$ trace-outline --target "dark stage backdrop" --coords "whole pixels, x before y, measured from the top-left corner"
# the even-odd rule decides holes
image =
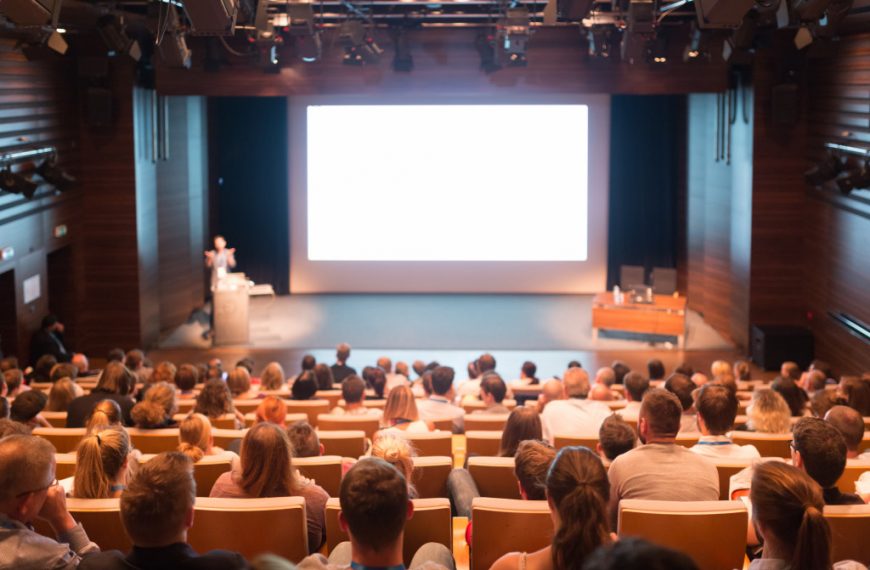
[[[213,204],[210,221],[212,235],[219,233],[225,235],[230,247],[237,247],[238,271],[243,271],[257,283],[271,283],[278,294],[289,293],[289,245],[288,172],[287,99],[282,97],[216,97],[209,100],[210,172]]]
[[[620,265],[643,265],[648,271],[655,267],[677,267],[679,224],[679,191],[684,182],[684,167],[679,155],[685,151],[685,96],[617,96],[612,97],[611,110],[610,195],[609,209],[608,288],[618,282]]]

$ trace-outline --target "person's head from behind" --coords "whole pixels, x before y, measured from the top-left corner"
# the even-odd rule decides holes
[[[285,382],[285,374],[283,368],[279,362],[269,362],[261,372],[260,376],[261,386],[262,390],[278,390],[282,388]]]
[[[615,377],[615,382],[618,384],[622,384],[625,375],[631,371],[631,369],[626,363],[617,360],[611,364],[611,368],[613,369]]]
[[[588,395],[588,400],[599,401],[610,401],[614,399],[614,394],[607,385],[595,382],[592,386]]]
[[[407,362],[402,361],[398,361],[395,365],[395,373],[405,377],[405,378],[409,378],[409,368]]]
[[[10,409],[10,419],[17,422],[35,427],[37,426],[37,416],[45,409],[48,399],[46,395],[39,390],[30,390],[19,394],[12,403]]]
[[[110,498],[117,492],[117,485],[124,485],[129,464],[129,456],[132,449],[129,436],[123,428],[119,426],[100,430],[84,437],[79,443],[76,453],[76,464],[74,476],[74,496],[78,498]]]
[[[799,417],[803,415],[806,409],[806,403],[808,399],[806,392],[798,386],[796,382],[789,377],[778,377],[771,385],[771,389],[779,393],[785,400],[789,407],[792,416]]]
[[[823,390],[816,390],[809,399],[809,406],[813,417],[824,418],[828,411],[832,408],[837,405],[837,401],[835,393],[831,390]]]
[[[106,399],[98,402],[92,410],[86,421],[86,433],[91,434],[95,431],[114,426],[121,426],[123,418],[121,408],[117,401],[110,399]]]
[[[80,353],[74,353],[71,359],[71,364],[76,367],[78,375],[83,375],[90,370],[90,365],[88,357],[84,354],[79,352]]]
[[[211,379],[222,379],[224,374],[221,360],[217,358],[213,358],[208,361],[207,366],[207,372],[205,378],[206,380]]]
[[[790,570],[812,570],[831,567],[831,534],[829,526],[823,515],[824,502],[820,488],[806,473],[785,463],[769,461],[755,465],[751,483],[750,498],[752,505],[752,518],[758,533],[764,541],[765,549],[776,550],[779,556],[785,559]]]
[[[132,408],[131,415],[136,427],[145,429],[163,427],[172,417],[177,410],[175,385],[165,382],[160,382],[151,385],[145,393],[143,400]]]
[[[870,380],[855,376],[842,377],[837,389],[838,396],[843,400],[845,404],[857,410],[863,416],[870,416]]]
[[[238,483],[250,498],[291,496],[295,489],[295,480],[291,462],[292,448],[286,432],[278,426],[267,422],[254,425],[245,435],[242,441],[240,453],[241,473]]]
[[[803,378],[803,388],[808,392],[813,393],[825,389],[827,381],[827,379],[822,371],[816,370],[809,370]]]
[[[11,397],[17,394],[24,382],[24,374],[20,369],[14,368],[3,372],[3,380],[6,386],[7,394]]]
[[[48,402],[46,406],[46,411],[67,411],[72,400],[83,394],[83,390],[71,379],[66,377],[60,379],[53,384],[48,395]]]
[[[664,384],[664,389],[676,395],[680,402],[683,411],[685,412],[690,410],[694,404],[692,393],[696,387],[695,383],[688,377],[681,374],[675,373],[668,377]]]
[[[19,362],[17,357],[13,356],[7,356],[0,359],[0,372],[5,372],[8,370],[19,369]]]
[[[507,392],[507,387],[504,381],[499,374],[491,372],[484,375],[481,381],[480,388],[480,393],[482,401],[487,405],[502,404]]]
[[[62,362],[54,365],[51,370],[49,376],[50,381],[54,383],[63,378],[68,378],[75,380],[78,376],[78,368],[71,363]]]
[[[613,461],[618,456],[629,451],[634,448],[637,438],[635,431],[632,427],[617,414],[612,414],[603,421],[599,430],[599,434],[598,453],[609,461]]]
[[[113,361],[108,363],[101,373],[97,383],[96,390],[104,392],[118,394],[124,396],[129,394],[134,390],[136,382],[136,378],[128,368],[121,362]]]
[[[685,554],[647,541],[636,537],[625,537],[609,545],[598,548],[587,560],[582,566],[582,570],[700,570],[691,558]]]
[[[188,529],[193,525],[196,490],[192,461],[180,452],[163,452],[143,464],[131,478],[120,499],[120,517],[125,531],[135,547],[154,548],[186,542]]]
[[[843,435],[831,424],[821,419],[807,417],[799,420],[795,425],[793,430],[792,455],[792,463],[803,470],[823,488],[834,487],[845,469],[847,454],[846,444]]]
[[[616,377],[613,368],[608,366],[599,368],[596,372],[595,379],[594,383],[598,383],[608,387],[612,386],[615,382]]]
[[[660,359],[655,358],[651,359],[647,362],[648,375],[650,380],[660,380],[664,379],[665,375],[665,367],[663,363]]]
[[[386,376],[384,370],[379,367],[373,367],[369,373],[368,382],[374,391],[377,398],[383,398],[386,385]]]
[[[314,457],[323,455],[324,449],[323,445],[320,443],[318,435],[314,428],[305,419],[294,423],[287,427],[286,432],[289,439],[292,455],[295,457]]]
[[[502,434],[499,452],[499,457],[513,457],[516,453],[518,447],[524,440],[538,440],[542,439],[542,423],[539,415],[536,409],[530,406],[525,406],[514,409],[509,415],[504,428]]]
[[[393,372],[393,366],[392,361],[389,357],[383,356],[378,358],[377,362],[377,366],[386,373],[389,374]]]
[[[726,387],[714,384],[708,384],[699,389],[696,404],[701,430],[707,435],[723,435],[732,430],[737,413],[739,405],[736,395]]]
[[[295,381],[291,389],[291,395],[293,400],[306,400],[313,399],[318,389],[317,379],[312,371],[305,371],[300,374]]]
[[[566,370],[564,374],[562,383],[567,397],[574,398],[585,399],[588,395],[590,389],[589,374],[582,368],[574,367]]]
[[[202,414],[194,413],[185,418],[179,425],[179,445],[178,450],[190,458],[193,462],[197,462],[204,456],[210,452],[213,446],[212,426],[208,418]]]
[[[251,386],[251,380],[249,371],[245,367],[237,366],[227,374],[226,383],[233,398],[237,398],[248,393]]]
[[[629,401],[641,402],[644,394],[648,390],[650,385],[650,381],[637,371],[627,373],[623,380],[626,396]]]
[[[193,391],[200,378],[199,371],[197,367],[191,364],[183,364],[179,367],[175,377],[175,383],[179,390],[186,393]]]
[[[542,412],[548,403],[554,401],[566,398],[563,382],[561,380],[551,379],[543,384],[541,394],[538,399],[537,403],[539,412]]]
[[[171,384],[175,384],[175,378],[177,374],[177,367],[172,362],[166,361],[161,361],[155,366],[151,381],[152,382],[165,382]]]
[[[33,380],[37,382],[51,382],[51,370],[58,364],[56,359],[53,355],[47,354],[40,357],[35,364],[33,368]]]
[[[644,396],[638,418],[638,435],[641,443],[660,442],[672,442],[680,430],[680,421],[682,413],[682,406],[676,395],[664,389],[652,388]]]
[[[48,491],[55,479],[55,447],[44,438],[21,434],[13,434],[0,439],[0,512],[13,520],[29,524],[38,516],[45,502]]]
[[[521,497],[526,500],[546,500],[546,481],[550,466],[556,456],[556,450],[548,443],[539,439],[530,439],[520,442],[514,455],[515,465],[514,473],[517,479]]]
[[[301,370],[313,370],[317,363],[316,359],[313,355],[309,354],[305,354],[301,361]]]
[[[736,379],[742,381],[748,381],[751,377],[751,373],[749,363],[743,360],[736,360],[733,365],[733,374]]]
[[[264,398],[257,407],[255,411],[255,423],[268,422],[284,427],[286,422],[287,407],[283,400],[275,396],[269,395]]]
[[[521,378],[530,380],[530,384],[539,384],[540,382],[536,375],[537,371],[537,367],[535,363],[531,361],[525,361],[521,368]]]
[[[786,361],[781,364],[780,372],[780,376],[784,378],[788,378],[794,381],[799,380],[801,375],[801,370],[799,366],[796,362]]]
[[[453,368],[445,366],[439,366],[432,371],[432,377],[431,382],[433,393],[439,396],[446,396],[452,390],[455,373]]]
[[[716,360],[711,364],[710,373],[711,371],[711,376],[715,378],[724,374],[730,374],[732,371],[732,365],[724,360]]]
[[[121,348],[117,348],[110,349],[106,357],[107,362],[119,362],[123,363],[126,355],[125,351]]]
[[[143,351],[138,349],[134,349],[127,352],[125,356],[124,362],[127,367],[132,371],[136,371],[143,367],[145,358]]]
[[[413,393],[409,387],[404,385],[395,386],[389,393],[385,405],[382,417],[384,424],[388,426],[403,421],[415,421],[419,420],[419,413]]]
[[[487,372],[494,371],[496,367],[496,360],[490,353],[486,353],[477,358],[477,366],[479,374],[486,374]]]
[[[195,412],[201,413],[212,419],[234,411],[234,407],[232,401],[232,396],[226,383],[219,379],[207,380],[196,399]]]
[[[415,452],[406,438],[392,433],[382,433],[375,436],[370,452],[370,456],[382,459],[392,465],[402,473],[406,480],[409,486],[409,491],[412,489]]]
[[[599,546],[610,542],[610,531],[608,522],[607,505],[610,493],[610,486],[605,468],[598,456],[586,447],[567,447],[560,450],[550,467],[547,478],[547,498],[556,529],[552,542],[553,568],[562,569],[576,568]]]
[[[359,461],[350,469],[342,480],[339,495],[341,510],[339,514],[339,527],[348,534],[354,550],[371,553],[382,553],[392,548],[402,540],[405,523],[413,515],[413,503],[409,500],[408,485],[402,473],[392,465],[380,458],[368,457]]]
[[[786,402],[780,394],[768,388],[755,390],[753,393],[750,404],[747,408],[748,424],[751,429],[763,433],[789,433],[791,426],[791,412]]]
[[[341,384],[342,397],[347,405],[352,405],[361,404],[364,398],[365,392],[365,383],[358,375],[350,375]]]
[[[848,457],[857,457],[859,450],[859,446],[864,436],[865,430],[864,418],[855,410],[847,406],[839,405],[831,408],[824,416],[824,420],[836,428],[842,435],[846,444]]]
[[[351,346],[347,343],[342,343],[337,346],[336,351],[336,361],[342,364],[345,364],[349,358],[351,353]]]
[[[316,380],[316,383],[319,390],[332,390],[334,387],[334,377],[331,369],[326,363],[318,363],[313,368],[313,373]]]

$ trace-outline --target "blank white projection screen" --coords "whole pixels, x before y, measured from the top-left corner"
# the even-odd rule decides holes
[[[531,104],[291,104],[291,291],[296,292],[465,292],[575,293],[601,291],[606,277],[606,239],[609,102],[606,97],[589,97],[575,103]]]

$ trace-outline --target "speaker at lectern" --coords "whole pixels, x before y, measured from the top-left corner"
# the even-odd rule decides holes
[[[249,283],[244,273],[228,273],[218,279],[213,293],[214,313],[214,345],[249,344]]]

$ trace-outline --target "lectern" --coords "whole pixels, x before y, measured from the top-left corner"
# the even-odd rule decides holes
[[[229,273],[219,279],[213,292],[214,314],[214,345],[248,344],[249,340],[249,285],[244,273]]]

